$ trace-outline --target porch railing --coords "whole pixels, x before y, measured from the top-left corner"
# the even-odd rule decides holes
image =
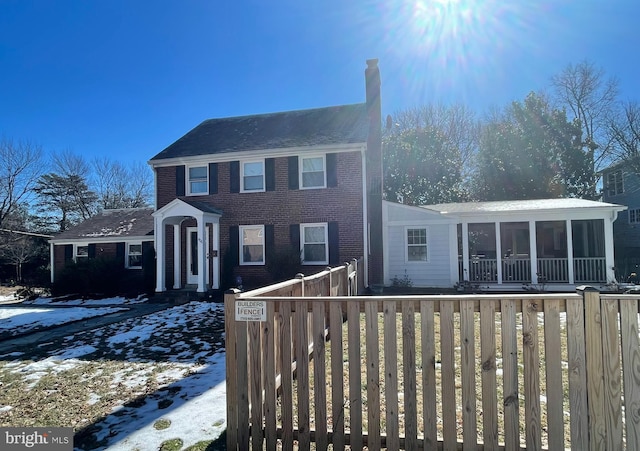
[[[574,275],[576,283],[579,282],[600,282],[605,283],[607,282],[606,271],[606,262],[605,257],[583,257],[581,258],[574,258]]]
[[[581,258],[574,258],[574,283],[594,282],[603,283],[607,282],[605,257],[585,257]],[[458,264],[460,281],[467,280],[471,281],[497,283],[497,259],[477,258],[472,257],[469,261],[469,271],[468,278],[463,269],[463,260],[459,259]],[[568,258],[538,258],[537,263],[537,272],[539,276],[539,280],[552,283],[569,283]],[[522,283],[531,282],[531,264],[529,258],[516,258],[510,257],[502,260],[502,283]]]
[[[529,258],[518,258],[510,257],[504,259],[502,263],[503,273],[502,275],[504,283],[510,283],[514,282],[519,283],[531,281],[531,264]]]
[[[563,282],[565,283],[569,281],[568,268],[568,258],[539,258],[537,261],[537,267],[539,282],[545,281],[546,282]]]

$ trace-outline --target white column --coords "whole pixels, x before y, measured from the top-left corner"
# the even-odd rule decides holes
[[[214,223],[212,228],[213,251],[215,255],[212,259],[213,263],[212,286],[213,289],[220,289],[219,282],[220,266],[219,235],[219,223]]]
[[[470,280],[469,255],[469,244],[468,227],[468,223],[463,222],[461,227],[462,233],[463,257],[463,279]]]
[[[173,254],[174,270],[174,281],[173,288],[178,289],[182,288],[181,281],[181,224],[173,224],[174,238]]]
[[[495,232],[496,247],[497,269],[497,284],[503,284],[502,263],[501,239],[500,226],[500,222],[494,222]]]
[[[573,244],[572,225],[571,220],[567,218],[566,223],[566,239],[568,262],[568,281],[571,285],[575,283],[574,262]]]
[[[536,222],[533,220],[529,222],[530,248],[530,256],[531,284],[538,284],[537,267],[537,253],[536,230]]]
[[[459,282],[459,274],[458,251],[457,224],[449,224],[449,236],[450,262],[450,279],[452,286]],[[385,259],[388,256],[388,252],[385,253]]]
[[[204,218],[201,216],[197,218],[197,234],[198,262],[197,260],[198,268],[198,285],[197,292],[206,292],[206,256],[205,241],[206,243],[205,235],[206,231]]]
[[[612,282],[616,280],[614,268],[615,264],[614,257],[613,229],[613,221],[609,218],[604,218],[604,227],[605,259],[607,283]]]
[[[55,274],[55,262],[54,247],[53,243],[50,243],[50,282],[54,284]]]
[[[156,292],[161,292],[165,291],[165,248],[164,225],[162,218],[156,217],[154,223],[154,231],[156,251]]]

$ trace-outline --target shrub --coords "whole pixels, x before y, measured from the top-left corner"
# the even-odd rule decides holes
[[[76,294],[86,297],[90,295],[97,295],[112,296],[120,293],[124,286],[129,283],[126,279],[121,261],[114,259],[98,258],[75,262],[69,262],[61,272],[54,283],[52,289],[52,295],[57,296],[68,294]]]

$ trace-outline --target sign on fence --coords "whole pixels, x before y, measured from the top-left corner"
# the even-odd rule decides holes
[[[256,300],[236,300],[235,317],[235,321],[266,321],[266,301]]]

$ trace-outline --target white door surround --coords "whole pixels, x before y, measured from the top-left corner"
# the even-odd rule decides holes
[[[209,284],[209,268],[213,268],[213,276],[211,288],[215,289],[219,288],[219,220],[221,212],[200,202],[196,207],[181,199],[175,199],[152,214],[154,218],[154,229],[156,252],[156,292],[162,292],[166,290],[166,280],[167,258],[172,259],[174,263],[174,289],[181,289],[182,260],[181,256],[186,255],[188,281],[194,281],[197,285],[197,292],[206,292]],[[186,248],[183,253],[181,246],[181,224],[186,220],[192,218],[196,220],[196,227],[187,228]],[[173,226],[174,243],[173,250],[173,255],[167,255],[166,232],[165,228],[169,225]],[[208,252],[207,241],[209,227],[213,231],[212,238],[213,255]],[[191,255],[190,244],[197,238],[195,255]],[[189,277],[191,263],[194,265],[193,278]],[[195,234],[191,235],[189,230],[195,230]],[[190,256],[194,257],[193,262],[191,262]]]

